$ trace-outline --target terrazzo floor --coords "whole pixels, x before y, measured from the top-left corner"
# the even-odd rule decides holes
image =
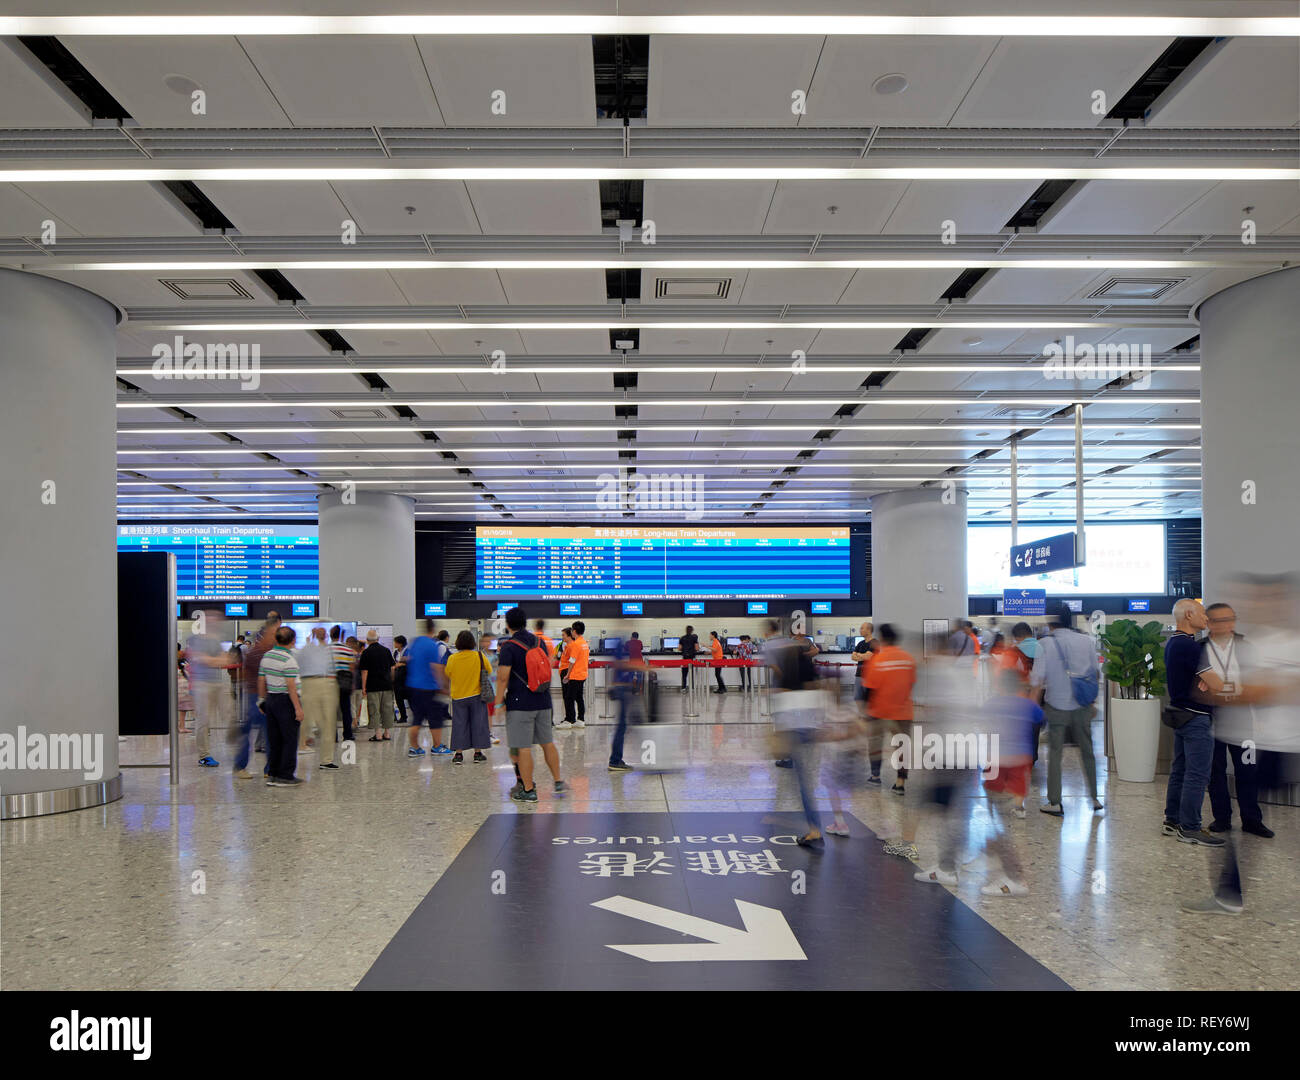
[[[700,716],[678,732],[676,771],[609,774],[605,768],[611,726],[591,708],[586,729],[557,731],[563,771],[573,790],[565,800],[555,799],[538,752],[540,802],[516,805],[507,795],[514,778],[504,746],[493,748],[487,765],[452,766],[450,757],[407,759],[404,727],[387,744],[357,743],[357,763],[334,773],[318,770],[314,753],[300,758],[301,788],[289,790],[233,779],[223,732],[212,739],[221,769],[198,768],[191,736],[183,738],[181,784],[170,789],[166,770],[125,769],[123,800],[95,810],[0,823],[0,987],[7,989],[352,989],[489,814],[796,810],[800,805],[793,775],[771,764],[769,728],[755,697],[735,693],[700,700]],[[1211,852],[1161,836],[1164,784],[1119,783],[1098,763],[1105,813],[1090,812],[1076,747],[1068,747],[1064,773],[1064,820],[1035,812],[1047,776],[1045,759],[1036,766],[1027,819],[1009,823],[1026,866],[1030,895],[1022,899],[984,898],[979,891],[989,874],[976,850],[990,820],[985,800],[967,798],[958,810],[972,864],[952,891],[991,925],[1078,990],[1295,989],[1300,983],[1300,808],[1265,807],[1276,839],[1241,838],[1248,891],[1246,912],[1237,918],[1183,915],[1178,902],[1208,889]],[[851,813],[881,838],[900,834],[904,801],[889,793],[886,786],[858,791],[847,805]],[[162,760],[166,750],[163,738],[122,742],[122,762]],[[922,864],[934,850],[931,830],[921,826]],[[875,843],[870,837],[826,838],[832,844]]]

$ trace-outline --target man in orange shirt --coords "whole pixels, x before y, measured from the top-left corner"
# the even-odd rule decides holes
[[[916,664],[914,658],[897,644],[897,631],[889,624],[883,624],[877,632],[882,646],[867,662],[863,677],[863,684],[869,692],[867,705],[871,731],[870,748],[872,782],[879,783],[884,734],[903,730],[914,718],[912,691],[916,681]],[[903,796],[907,770],[900,767],[892,792]]]
[[[711,631],[711,639],[710,643],[711,653],[711,660],[716,664],[724,659],[724,651],[723,644],[716,631]],[[721,694],[726,693],[726,689],[721,665],[716,665],[714,669],[717,685],[714,692]]]
[[[589,647],[584,637],[585,623],[576,620],[572,625],[573,639],[566,644],[561,659],[561,669],[563,684],[562,696],[565,714],[560,726],[585,728],[585,683],[587,676],[589,656]]]

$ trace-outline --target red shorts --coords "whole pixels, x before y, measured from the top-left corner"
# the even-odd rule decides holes
[[[983,781],[986,792],[993,794],[1007,794],[1022,801],[1027,795],[1032,763],[1025,759],[1024,763],[1010,764],[1001,764],[996,777],[985,776]]]

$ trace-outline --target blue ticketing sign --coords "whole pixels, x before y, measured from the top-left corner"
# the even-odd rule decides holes
[[[581,603],[560,603],[560,616],[581,616]]]
[[[1150,612],[1150,608],[1151,601],[1147,599],[1138,600],[1128,599],[1127,610],[1130,612]]]
[[[1003,614],[1010,616],[1045,616],[1046,598],[1046,589],[1010,589],[1003,592]]]
[[[248,603],[225,603],[225,614],[227,617],[248,616]]]
[[[684,602],[684,615],[705,615],[705,606],[704,602]]]
[[[622,605],[622,615],[641,615],[643,612],[643,605],[639,602],[624,602]]]
[[[1066,569],[1072,569],[1081,564],[1076,554],[1076,534],[1072,532],[1013,546],[1010,550],[1010,576],[1036,575]]]
[[[293,617],[315,617],[317,612],[315,602],[294,602],[291,609]]]
[[[811,604],[811,614],[819,614],[828,615],[832,614],[832,603],[829,601],[813,601]]]
[[[424,617],[446,616],[446,603],[425,603],[423,606]]]
[[[768,614],[768,602],[752,601],[747,602],[747,614],[754,615],[764,615]]]

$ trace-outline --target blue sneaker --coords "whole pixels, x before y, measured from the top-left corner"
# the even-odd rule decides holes
[[[438,746],[433,748],[428,752],[433,755],[445,755],[453,753],[448,746],[444,744]]]
[[[414,748],[408,748],[408,757],[417,757],[425,755],[426,751],[423,747],[416,747]]]
[[[199,759],[198,764],[203,767],[207,767],[211,768],[219,766],[219,762],[209,755]]]

